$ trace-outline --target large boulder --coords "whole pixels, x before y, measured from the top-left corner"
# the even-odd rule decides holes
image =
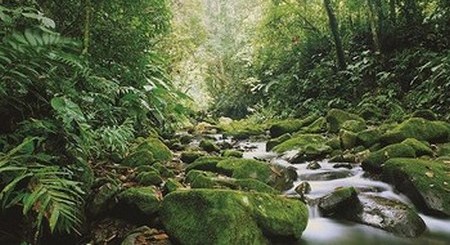
[[[433,156],[434,154],[433,150],[431,148],[429,143],[424,141],[420,141],[416,139],[412,138],[409,138],[405,140],[401,143],[411,146],[414,149],[417,157],[424,156],[424,155]]]
[[[200,158],[187,168],[187,172],[194,170],[200,170],[213,172],[237,179],[255,179],[278,190],[285,190],[291,188],[294,180],[296,180],[297,176],[295,171],[291,169],[277,165],[275,165],[260,161],[251,159],[223,158]]]
[[[422,110],[418,110],[412,113],[412,117],[421,118],[432,121],[437,120],[437,115],[432,111],[428,109],[424,109]]]
[[[382,132],[379,128],[374,128],[370,129],[367,129],[362,131],[357,134],[357,144],[362,145],[368,148],[379,142],[380,138],[381,138]]]
[[[363,160],[362,164],[362,168],[367,171],[374,172],[380,172],[384,163],[388,160],[392,158],[405,157],[416,158],[416,152],[414,148],[407,144],[401,143],[397,144],[389,145],[380,150],[370,153],[367,158]]]
[[[401,192],[410,198],[413,203],[421,210],[428,213],[441,215],[450,216],[450,190],[449,186],[450,182],[450,166],[443,162],[404,158],[395,158],[387,161],[384,165],[382,173],[382,177],[384,181],[391,183]]]
[[[186,191],[176,191],[166,196],[163,202],[161,212],[161,220],[170,237],[181,244],[268,244],[272,241],[280,239],[283,241],[288,240],[299,240],[306,227],[308,218],[308,211],[305,205],[301,202],[274,195],[259,193],[249,193],[226,190],[218,190],[198,189]]]
[[[304,127],[310,125],[318,119],[320,117],[319,116],[315,114],[310,116],[309,116],[304,119],[288,119],[277,123],[271,124],[273,125],[269,128],[270,134],[272,138],[278,137],[284,134],[288,133],[292,133],[296,132],[300,130]]]
[[[333,216],[337,214],[339,215],[350,210],[357,208],[359,204],[358,196],[356,190],[352,187],[347,187],[345,188],[338,188],[333,192],[321,198],[318,205],[320,211],[323,215],[328,216]]]
[[[421,118],[412,118],[403,122],[392,129],[387,131],[386,133],[382,135],[381,140],[384,144],[389,144],[401,142],[408,138],[414,138],[421,141],[426,141],[432,143],[437,143],[446,142],[449,140],[450,132],[450,124],[442,121],[429,121],[425,119]]]
[[[157,138],[151,137],[146,139],[137,147],[136,151],[140,151],[142,150],[151,152],[155,161],[163,162],[167,162],[171,160],[173,156],[172,153],[168,147],[160,140]]]
[[[209,140],[202,140],[198,146],[207,152],[211,153],[212,152],[219,152],[220,150],[220,148],[213,142]]]
[[[319,117],[319,118],[309,125],[304,127],[300,130],[300,132],[305,133],[311,133],[315,134],[320,133],[325,133],[328,129],[328,125],[326,120],[325,117]]]
[[[292,154],[288,154],[288,161],[292,163],[304,163],[302,162],[323,158],[333,150],[327,143],[327,138],[320,135],[312,134],[300,134],[295,137],[288,140],[280,144],[273,148],[273,152],[282,153],[289,151],[293,151]]]
[[[139,150],[132,153],[128,155],[123,159],[121,163],[122,165],[132,167],[147,166],[151,165],[155,160],[152,152],[148,150],[142,149],[144,150]]]
[[[287,133],[273,139],[270,139],[266,144],[266,150],[269,151],[273,149],[276,146],[290,139],[293,136],[289,133]]]
[[[198,151],[183,151],[180,156],[180,160],[187,164],[189,164],[193,162],[199,158],[206,155],[204,152]]]
[[[126,207],[122,210],[127,210],[127,213],[132,213],[136,215],[152,216],[156,214],[160,207],[162,197],[160,193],[153,187],[132,187],[120,193],[117,197],[119,204]]]
[[[328,125],[329,132],[333,133],[337,133],[342,127],[344,123],[351,120],[360,121],[360,123],[365,125],[365,120],[359,116],[355,114],[349,113],[342,110],[337,109],[333,109],[329,111],[328,112],[326,118]],[[351,123],[354,124],[356,123]]]

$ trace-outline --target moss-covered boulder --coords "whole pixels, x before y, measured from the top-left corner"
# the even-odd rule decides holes
[[[249,119],[244,119],[240,120],[234,120],[228,121],[230,120],[223,121],[225,120],[219,120],[219,126],[224,133],[225,136],[230,136],[235,139],[240,140],[247,139],[253,136],[261,135],[265,134],[267,127],[264,123],[258,123],[253,120]]]
[[[169,169],[161,163],[157,162],[152,165],[153,168],[157,170],[157,172],[162,176],[160,177],[167,178],[174,177],[175,175],[173,171]]]
[[[388,160],[392,158],[405,157],[415,158],[416,154],[414,148],[409,145],[401,143],[390,145],[378,151],[370,153],[366,159],[362,163],[362,168],[367,171],[374,172],[380,172],[383,164]]]
[[[411,117],[421,118],[432,121],[437,120],[437,115],[432,111],[428,109],[423,109],[425,110],[418,110],[412,113]]]
[[[298,201],[263,193],[249,193],[226,190],[218,190],[199,189],[187,191],[178,191],[171,193],[165,197],[161,211],[161,219],[165,229],[172,238],[181,244],[229,244],[268,244],[274,240],[298,240],[306,227],[308,218],[308,212],[306,206]]]
[[[303,127],[308,126],[317,120],[319,116],[315,114],[310,116],[309,116],[304,119],[289,119],[276,123],[272,124],[272,125],[269,129],[271,138],[275,138],[287,133],[293,133],[298,131],[302,129]]]
[[[437,156],[442,157],[446,156],[450,156],[450,143],[447,143],[443,144],[439,144],[437,147]]]
[[[154,187],[133,187],[121,192],[118,196],[118,200],[120,204],[125,205],[129,208],[128,212],[131,212],[135,210],[139,213],[139,212],[147,216],[151,216],[156,214],[160,208],[161,200],[161,196]]]
[[[374,129],[367,129],[362,131],[357,134],[357,142],[355,142],[359,145],[363,145],[363,146],[368,148],[379,142],[381,138],[382,132],[381,130],[377,128],[372,128]]]
[[[148,151],[152,153],[155,160],[156,161],[162,162],[166,162],[171,161],[173,156],[171,151],[170,150],[162,141],[157,138],[148,138],[138,146],[136,150],[137,151],[143,150]]]
[[[381,138],[381,141],[386,144],[398,143],[408,138],[414,138],[421,141],[425,141],[433,143],[447,142],[449,138],[450,134],[450,124],[440,121],[429,121],[425,119],[421,118],[412,118],[403,122],[392,129],[387,131]]]
[[[409,197],[414,204],[421,210],[430,214],[444,215],[450,218],[450,190],[449,186],[450,182],[450,167],[449,165],[439,161],[433,161],[405,158],[395,158],[387,161],[383,168],[382,176],[383,180],[393,184],[397,190]]]
[[[96,189],[92,195],[92,199],[89,202],[87,208],[89,214],[95,217],[105,212],[113,207],[114,205],[113,199],[119,191],[120,189],[118,184],[113,182],[108,182],[98,187],[100,188]]]
[[[147,150],[139,150],[130,154],[123,159],[121,164],[125,166],[134,167],[149,165],[151,165],[155,160],[153,156],[152,152],[151,152]]]
[[[225,150],[222,152],[222,156],[226,157],[230,157],[241,158],[243,157],[243,153],[242,151],[234,150]]]
[[[270,139],[266,144],[266,150],[269,151],[273,149],[276,146],[290,139],[293,136],[289,133],[287,133],[273,139]]]
[[[289,157],[289,162],[294,163],[301,163],[306,161],[315,160],[323,158],[334,150],[327,144],[328,139],[320,135],[310,134],[301,134],[286,141],[280,144],[273,148],[273,152],[282,153],[294,150],[296,153]]]
[[[198,146],[207,152],[211,153],[212,152],[219,152],[220,150],[220,148],[213,142],[209,140],[202,140]]]
[[[154,171],[149,171],[151,172],[143,172],[139,173],[136,177],[136,181],[140,184],[146,186],[154,185],[156,186],[161,184],[162,182],[163,184],[163,180],[158,172]]]
[[[329,111],[328,112],[326,118],[328,125],[329,132],[333,133],[337,133],[341,129],[343,124],[347,121],[353,120],[358,121],[362,122],[360,123],[365,123],[364,119],[359,116],[355,114],[349,113],[342,110],[337,109],[333,109]]]
[[[343,123],[341,128],[348,131],[356,133],[363,131],[363,130],[367,129],[367,125],[366,125],[365,121],[359,120],[348,120]]]
[[[339,152],[342,148],[341,147],[341,142],[340,138],[336,136],[337,137],[334,137],[330,139],[326,142],[326,145],[330,146],[333,150],[338,150]]]
[[[297,178],[295,171],[281,166],[275,165],[260,161],[251,159],[224,158],[208,158],[202,159],[202,158],[191,164],[187,169],[187,173],[193,170],[200,170],[213,172],[237,179],[256,179],[278,190],[285,190],[291,188],[295,179]]]
[[[431,156],[435,155],[434,154],[432,149],[431,148],[429,143],[427,142],[420,141],[416,139],[412,138],[409,138],[405,140],[401,143],[411,146],[414,149],[417,157],[426,155]]]
[[[193,162],[199,158],[206,155],[204,152],[198,151],[183,151],[180,156],[180,160],[187,164],[189,164]]]
[[[172,178],[170,178],[166,180],[164,184],[163,189],[164,194],[167,194],[183,188],[185,187],[182,184],[176,180]]]
[[[358,196],[356,190],[352,187],[347,187],[345,188],[338,188],[333,192],[321,198],[320,198],[318,206],[321,213],[326,216],[333,216],[337,213],[339,215],[345,212],[350,209],[354,209],[359,206],[359,201]]]
[[[319,117],[318,119],[313,122],[309,125],[302,128],[301,128],[300,132],[305,133],[313,133],[311,134],[325,133],[328,129],[328,125],[326,120],[325,117]]]
[[[351,131],[346,131],[348,130],[341,129],[339,135],[340,140],[342,149],[350,149],[354,148],[357,144],[357,134]]]
[[[382,109],[379,107],[373,104],[365,104],[359,109],[358,113],[363,119],[373,121],[378,121],[383,118],[382,113],[383,115]]]

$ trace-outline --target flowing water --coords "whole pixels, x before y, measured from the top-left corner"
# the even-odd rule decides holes
[[[389,233],[382,230],[348,221],[326,218],[321,216],[318,210],[317,206],[309,206],[309,213],[310,217],[307,227],[302,236],[301,244],[325,244],[329,245],[366,244],[372,244],[376,245],[387,244],[450,244],[450,219],[441,219],[421,214],[420,215],[427,225],[427,230],[421,237],[412,239],[397,237]],[[397,200],[407,204],[413,206],[407,197],[396,192],[392,186],[383,182],[370,179],[356,163],[352,169],[340,168],[333,168],[334,164],[324,160],[319,162],[321,169],[315,170],[310,170],[306,168],[308,164],[291,164],[281,158],[278,157],[276,153],[266,151],[265,142],[245,142],[237,144],[240,148],[245,150],[244,154],[244,158],[250,158],[263,159],[278,164],[286,166],[292,166],[296,168],[299,178],[294,184],[294,187],[303,181],[308,181],[311,186],[311,191],[306,197],[314,199],[321,197],[331,192],[338,187],[343,187],[352,186],[361,191],[373,195],[381,196],[385,198]],[[293,188],[285,193],[287,195],[297,195]]]

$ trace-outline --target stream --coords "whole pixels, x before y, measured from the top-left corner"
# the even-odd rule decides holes
[[[379,196],[386,198],[400,201],[412,207],[413,205],[407,197],[401,194],[396,192],[392,186],[384,182],[373,180],[366,176],[359,164],[353,164],[353,169],[341,168],[333,168],[334,163],[330,163],[328,160],[318,161],[322,168],[315,170],[306,169],[308,164],[291,164],[281,158],[275,153],[266,151],[266,142],[258,142],[242,141],[237,143],[237,147],[244,150],[244,158],[255,159],[263,159],[272,163],[295,167],[299,178],[294,183],[294,187],[284,194],[291,196],[298,195],[293,188],[303,181],[308,181],[311,186],[311,192],[305,196],[310,199],[316,199],[326,195],[338,187],[346,187],[353,186],[361,192]],[[368,226],[343,220],[339,220],[322,217],[317,207],[309,205],[309,221],[306,229],[299,244],[347,244],[415,244],[450,244],[450,219],[441,219],[421,214],[421,218],[425,221],[427,228],[424,234],[417,238],[401,238],[385,231]]]

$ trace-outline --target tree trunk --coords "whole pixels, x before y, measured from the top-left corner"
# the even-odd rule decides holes
[[[374,48],[375,51],[381,53],[381,48],[379,36],[379,31],[377,27],[377,18],[376,14],[374,10],[373,0],[367,0],[367,3],[369,11],[368,10],[369,15],[368,15],[373,42]]]
[[[389,1],[389,5],[390,11],[389,16],[392,26],[395,26],[396,24],[397,15],[396,14],[396,0],[391,0]]]
[[[85,17],[84,15],[85,21],[84,19],[83,42],[83,46],[82,55],[87,55],[89,50],[90,36],[90,27],[91,17],[92,7],[91,0],[85,0],[84,5]]]
[[[342,70],[346,69],[347,65],[346,64],[344,51],[341,38],[339,33],[339,29],[338,22],[335,15],[333,8],[330,2],[330,0],[324,0],[324,3],[326,11],[328,16],[330,28],[335,42],[337,57],[338,65],[340,70]]]

